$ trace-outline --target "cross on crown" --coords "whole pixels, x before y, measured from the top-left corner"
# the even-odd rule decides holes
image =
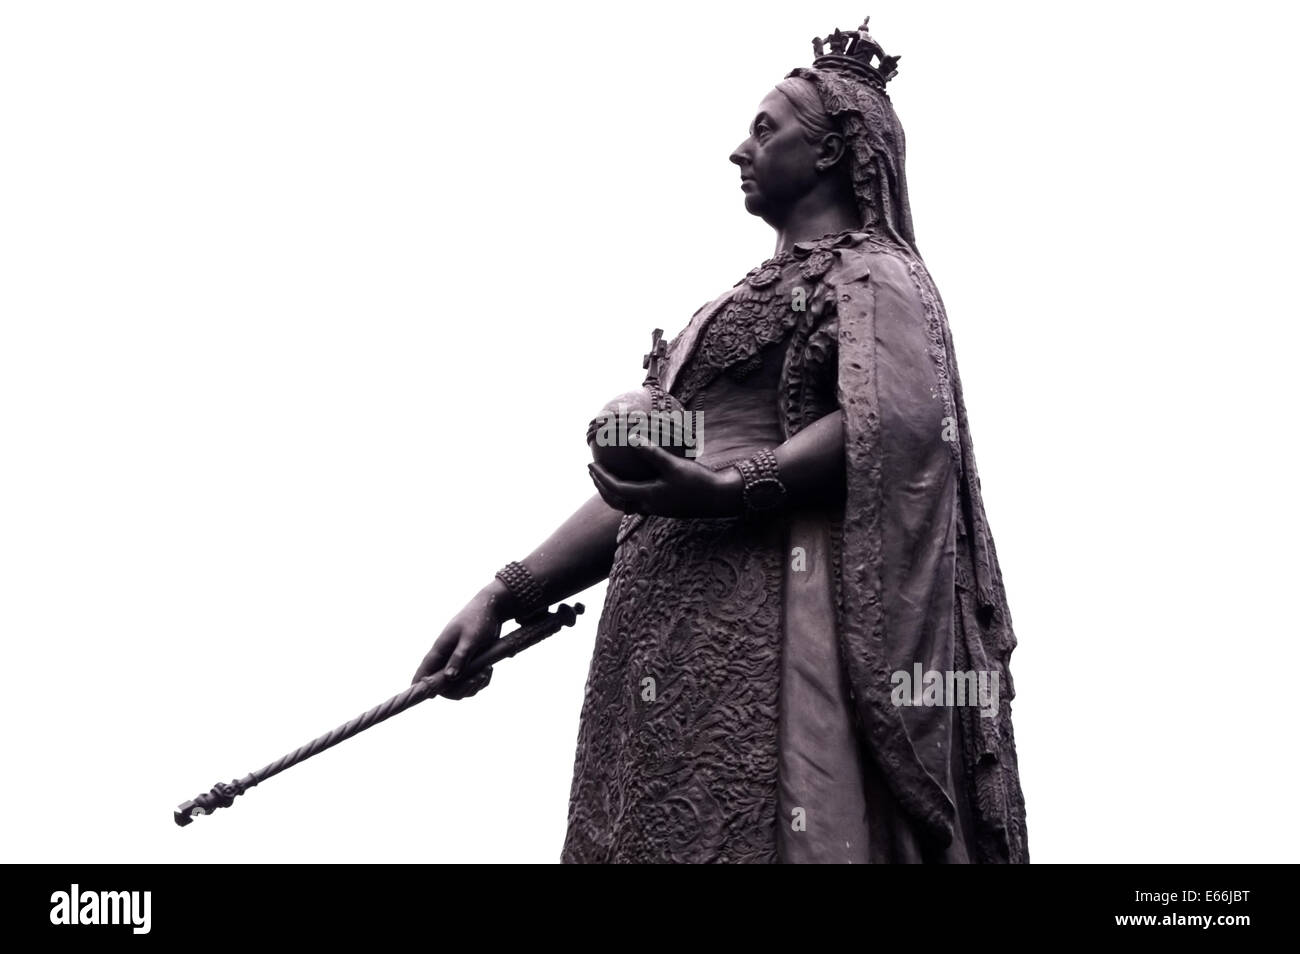
[[[886,55],[880,44],[871,37],[868,31],[869,16],[857,30],[847,32],[837,29],[826,38],[816,37],[813,41],[815,59],[812,66],[840,70],[866,80],[871,85],[882,91],[887,83],[897,74],[897,67],[900,57]]]

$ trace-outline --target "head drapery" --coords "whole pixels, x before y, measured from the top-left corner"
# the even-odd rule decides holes
[[[887,57],[865,33],[865,22],[854,42],[836,30],[828,56],[816,39],[814,66],[793,69],[778,86],[794,106],[806,134],[813,138],[834,130],[845,137],[853,189],[864,226],[879,239],[869,256],[842,256],[836,307],[845,429],[847,496],[842,568],[871,571],[855,585],[841,583],[841,635],[862,725],[899,801],[941,844],[955,835],[957,819],[921,759],[907,728],[897,732],[896,713],[871,667],[890,652],[901,653],[892,664],[912,654],[897,645],[902,626],[887,635],[889,595],[872,567],[890,540],[905,537],[907,528],[888,527],[896,508],[885,487],[873,484],[892,434],[905,436],[909,408],[929,407],[933,395],[923,387],[917,394],[907,390],[917,382],[896,378],[894,392],[883,391],[875,348],[892,333],[925,328],[926,348],[940,366],[938,389],[945,397],[945,423],[956,423],[957,472],[952,665],[959,671],[991,672],[998,677],[1004,702],[992,720],[959,709],[961,753],[967,778],[973,859],[983,862],[1029,862],[1024,804],[1009,706],[1015,695],[1009,660],[1017,644],[994,543],[985,510],[954,349],[943,302],[916,246],[906,182],[904,133],[883,85],[894,75],[898,57]],[[906,290],[909,275],[916,295],[904,295],[912,310],[903,321],[883,319],[876,294],[868,294],[856,308],[850,291],[869,278],[879,288],[891,284]],[[920,736],[921,752],[930,751]]]
[[[919,256],[912,224],[905,173],[905,140],[902,126],[887,95],[865,83],[837,70],[800,67],[791,71],[776,87],[791,100],[805,129],[815,129],[829,121],[845,138],[851,167],[852,185],[865,228],[881,232],[906,246]],[[808,94],[810,83],[820,103],[814,104]]]

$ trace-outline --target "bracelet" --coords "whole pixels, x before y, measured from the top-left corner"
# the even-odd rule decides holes
[[[507,588],[517,603],[515,617],[519,618],[527,616],[546,606],[543,591],[533,575],[521,563],[512,561],[498,571],[495,575]]]
[[[742,477],[744,503],[747,510],[754,511],[768,510],[778,506],[784,502],[786,495],[786,488],[780,479],[778,465],[775,455],[771,449],[763,449],[752,456],[735,464]]]

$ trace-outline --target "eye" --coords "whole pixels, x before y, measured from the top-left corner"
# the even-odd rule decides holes
[[[761,141],[771,134],[772,130],[771,126],[765,121],[756,125],[755,130],[756,137]]]

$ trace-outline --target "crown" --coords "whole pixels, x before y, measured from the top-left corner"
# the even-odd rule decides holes
[[[868,16],[856,30],[846,33],[838,29],[824,39],[820,37],[812,39],[815,57],[812,66],[845,72],[865,80],[875,88],[884,91],[886,83],[896,75],[899,56],[887,56],[882,48],[868,33]]]

